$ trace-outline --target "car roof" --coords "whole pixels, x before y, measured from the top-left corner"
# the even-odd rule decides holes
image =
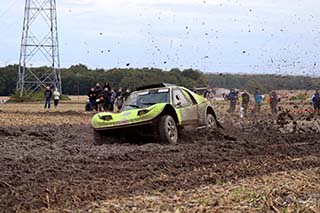
[[[136,91],[146,90],[149,89],[164,88],[172,87],[176,87],[178,86],[173,84],[167,83],[158,83],[160,84],[145,85],[147,86],[138,87]]]

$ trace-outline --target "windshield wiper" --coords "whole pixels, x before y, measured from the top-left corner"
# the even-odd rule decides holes
[[[130,104],[126,105],[132,107],[136,108],[140,108],[140,106],[132,104]]]

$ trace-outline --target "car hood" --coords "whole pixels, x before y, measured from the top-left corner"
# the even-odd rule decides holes
[[[104,129],[119,126],[142,123],[145,122],[150,121],[159,115],[167,104],[165,103],[158,103],[160,104],[155,104],[146,108],[140,109],[133,109],[124,111],[119,113],[105,112],[98,113],[92,117],[92,124],[93,128],[98,129]]]

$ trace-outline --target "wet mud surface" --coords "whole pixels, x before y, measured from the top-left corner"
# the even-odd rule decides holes
[[[320,168],[320,119],[307,116],[292,117],[283,115],[277,118],[262,117],[258,119],[241,119],[235,118],[222,120],[224,129],[208,132],[204,130],[183,131],[178,145],[161,145],[151,141],[140,143],[127,143],[105,144],[98,146],[93,144],[92,130],[88,123],[78,124],[50,124],[38,126],[10,127],[0,127],[0,209],[10,212],[15,211],[25,211],[47,209],[81,209],[85,210],[91,202],[99,203],[105,200],[137,195],[155,191],[162,192],[192,189],[210,184],[217,184],[235,181],[250,177],[257,177],[275,172]]]

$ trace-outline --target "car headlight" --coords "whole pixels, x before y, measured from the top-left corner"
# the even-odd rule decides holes
[[[143,110],[138,111],[138,116],[141,116],[146,114],[150,111],[146,109],[145,109]]]

